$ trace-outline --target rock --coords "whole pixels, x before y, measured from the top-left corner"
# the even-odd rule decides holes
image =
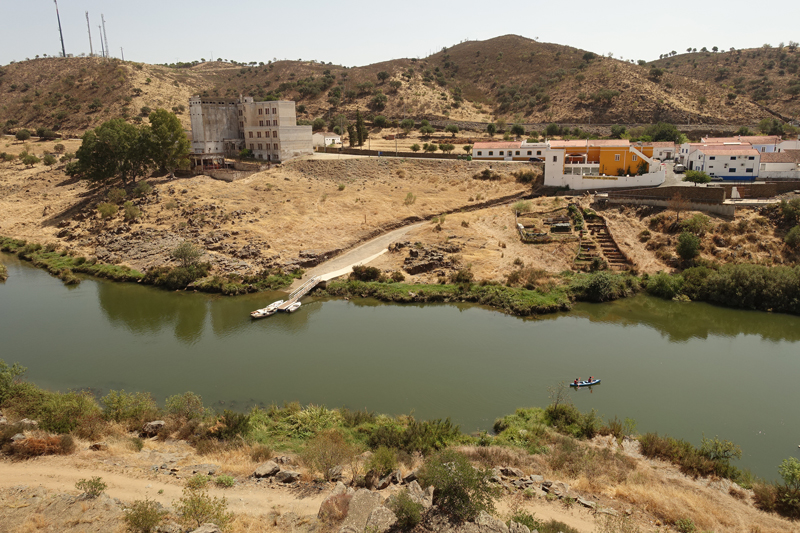
[[[596,507],[596,503],[585,499],[581,497],[577,497],[576,500],[579,504],[583,506],[588,508],[592,508],[592,509]]]
[[[375,488],[378,490],[382,490],[388,488],[386,487],[390,486],[394,478],[395,477],[391,474],[383,478],[378,481]]]
[[[519,522],[510,521],[508,528],[509,533],[531,533],[529,528],[526,525],[518,523]]]
[[[37,428],[39,424],[38,421],[26,418],[23,419],[19,421],[19,425],[25,426],[31,428]]]
[[[222,531],[219,527],[215,525],[210,523],[206,523],[200,527],[191,531],[191,533],[222,533]]]
[[[287,470],[283,470],[278,472],[275,476],[276,481],[283,483],[292,483],[299,480],[301,475],[299,472],[291,471]]]
[[[268,461],[258,467],[253,473],[253,477],[258,478],[262,478],[271,477],[275,475],[280,471],[280,467],[273,461]]]
[[[94,451],[104,451],[108,449],[108,445],[104,442],[96,442],[98,443],[94,443],[89,446],[89,450]]]
[[[563,482],[559,482],[545,481],[542,485],[543,490],[558,497],[564,497],[569,491],[569,485]]]
[[[347,494],[348,490],[348,487],[346,486],[340,481],[339,483],[338,481],[331,492],[331,496],[335,496],[341,494]]]
[[[15,443],[26,439],[25,435],[22,433],[18,433],[13,436],[12,436],[10,440]]]
[[[530,475],[529,478],[532,482],[537,483],[543,483],[544,479],[543,476],[539,475]]]
[[[321,520],[327,522],[340,522],[347,516],[352,495],[347,493],[347,489],[342,485],[343,491],[337,491],[338,487],[321,503],[317,516]]]
[[[380,494],[372,492],[366,489],[359,489],[352,497],[349,504],[348,511],[340,532],[347,528],[351,528],[360,533],[365,531],[367,521],[373,510],[382,505],[382,498]]]
[[[0,412],[0,425],[4,425],[8,424],[8,422],[6,418]]]
[[[328,471],[328,476],[327,476],[330,481],[340,481],[343,477],[343,469],[341,465],[330,468]]]
[[[201,474],[211,476],[216,474],[219,469],[219,466],[214,464],[202,464],[198,465],[190,466],[193,474]]]
[[[157,421],[152,421],[145,424],[144,425],[140,434],[145,437],[155,437],[162,428],[166,425],[165,421],[161,420],[155,420]]]
[[[416,470],[410,473],[403,478],[403,483],[409,484],[410,483],[417,480],[418,478],[418,474]]]
[[[501,521],[493,517],[484,511],[481,511],[474,523],[468,523],[463,526],[461,530],[464,533],[509,533],[509,528]]]
[[[379,506],[371,512],[367,520],[365,530],[371,533],[383,533],[389,530],[397,521],[396,515],[389,509],[383,506]]]
[[[273,459],[274,462],[278,464],[291,464],[292,462],[290,457],[286,456],[278,456]]]
[[[409,497],[416,503],[422,504],[425,509],[432,507],[433,503],[433,496],[434,488],[432,485],[425,490],[422,489],[418,482],[415,480],[408,484],[407,490]]]
[[[518,468],[508,467],[502,467],[500,470],[502,475],[509,477],[513,477],[520,478],[524,477],[524,472]]]

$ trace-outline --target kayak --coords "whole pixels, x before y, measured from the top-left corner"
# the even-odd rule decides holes
[[[575,382],[570,383],[571,388],[572,387],[577,387],[575,388],[581,387],[592,386],[600,383],[602,381],[599,379],[594,379],[596,380],[588,381],[589,380],[580,381],[576,384]]]

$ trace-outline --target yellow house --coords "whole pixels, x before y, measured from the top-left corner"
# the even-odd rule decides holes
[[[621,173],[629,175],[636,174],[642,161],[649,166],[648,162],[642,158],[642,155],[652,158],[653,146],[632,146],[628,140],[621,140],[588,140],[550,141],[550,148],[556,150],[564,149],[564,165],[571,165],[581,164],[586,165],[599,166],[597,171],[601,174],[615,176]]]

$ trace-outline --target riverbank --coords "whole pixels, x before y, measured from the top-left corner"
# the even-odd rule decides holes
[[[420,421],[409,415],[392,416],[312,405],[287,404],[241,413],[230,411],[215,413],[194,393],[174,395],[160,407],[147,392],[112,391],[98,399],[87,393],[45,391],[21,379],[25,369],[0,362],[0,441],[3,457],[0,461],[0,494],[7,503],[18,496],[6,491],[13,485],[35,482],[45,470],[50,480],[42,480],[50,495],[73,491],[74,481],[90,474],[112,481],[107,494],[130,502],[144,495],[167,506],[167,522],[181,522],[175,503],[181,489],[200,472],[217,487],[210,489],[213,496],[226,497],[234,514],[231,531],[242,531],[270,509],[297,513],[297,519],[274,530],[310,531],[337,524],[317,515],[337,478],[385,497],[404,490],[403,483],[382,483],[382,477],[397,470],[400,479],[413,474],[421,477],[440,449],[450,449],[480,468],[493,488],[494,512],[501,520],[556,520],[561,530],[588,533],[601,523],[592,515],[597,508],[627,519],[623,523],[640,531],[658,531],[663,525],[679,530],[686,525],[721,532],[795,531],[794,524],[759,510],[769,486],[741,474],[726,457],[715,457],[711,451],[726,443],[715,439],[700,449],[681,441],[669,441],[652,434],[637,437],[633,420],[601,419],[594,412],[580,413],[558,389],[548,408],[524,408],[496,420],[492,434],[466,435],[448,420]],[[266,461],[274,458],[277,470],[291,472],[290,481],[258,479]],[[683,449],[675,465],[659,460],[669,445]],[[31,516],[17,506],[6,519],[23,522]],[[107,526],[121,521],[123,512],[110,512]],[[21,470],[16,466],[36,457],[35,467]],[[704,476],[723,471],[733,482]],[[56,524],[61,517],[46,515]],[[435,531],[422,525],[420,532]]]

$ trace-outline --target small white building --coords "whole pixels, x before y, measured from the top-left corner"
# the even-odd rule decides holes
[[[754,181],[759,175],[760,152],[748,143],[705,144],[701,143],[690,143],[686,165],[688,170],[703,171],[713,178],[729,181]]]
[[[779,152],[761,154],[760,160],[759,179],[800,179],[800,150],[790,150]]]
[[[676,146],[674,142],[645,142],[640,144],[643,147],[648,147],[652,148],[652,157],[661,161],[672,160],[676,155]]]
[[[732,144],[736,143],[743,144],[749,144],[760,153],[769,153],[778,151],[778,147],[782,140],[780,136],[770,135],[764,136],[749,136],[719,137],[720,138],[709,137],[701,138],[701,143],[710,144]]]
[[[312,136],[312,143],[314,147],[328,147],[334,145],[334,146],[342,144],[341,135],[331,132],[315,132]]]

